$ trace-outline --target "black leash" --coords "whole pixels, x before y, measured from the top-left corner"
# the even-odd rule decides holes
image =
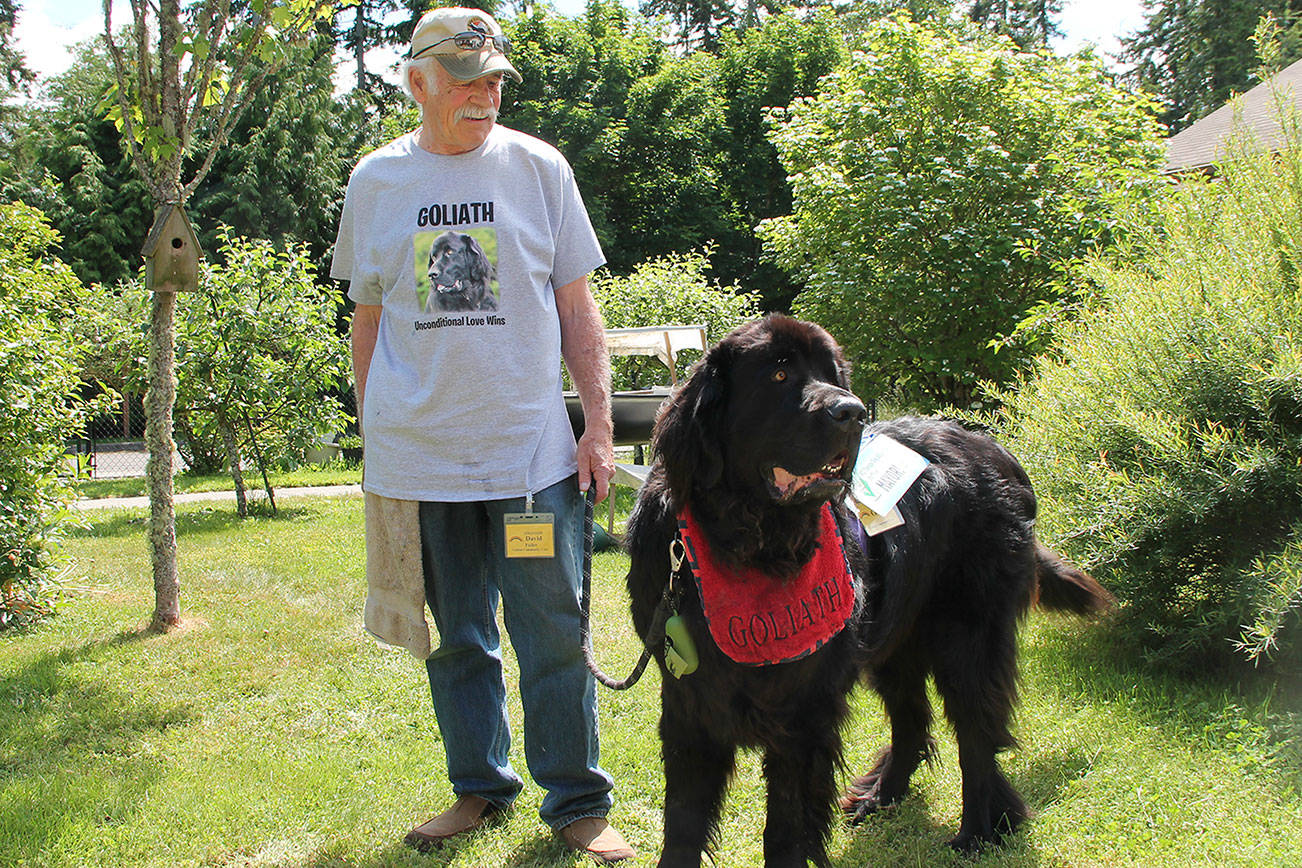
[[[601,671],[593,653],[590,624],[591,578],[592,559],[595,537],[594,507],[595,503],[595,485],[590,485],[585,497],[584,542],[581,609],[582,621],[582,646],[586,665],[595,678],[606,687],[615,690],[625,690],[637,683],[647,666],[652,656],[651,648],[663,643],[665,624],[672,608],[669,587],[655,611],[648,635],[640,658],[630,674],[623,680],[615,680]]]

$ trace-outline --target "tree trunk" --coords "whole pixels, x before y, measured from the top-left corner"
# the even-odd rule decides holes
[[[365,61],[366,35],[366,23],[367,3],[359,2],[354,8],[355,12],[354,29],[353,37],[355,42],[354,49],[356,65],[357,88],[369,93],[370,89],[367,83]]]
[[[277,513],[273,489],[270,483],[265,459],[258,445],[255,431],[246,412],[244,418],[250,439],[250,444],[263,479],[264,488],[273,516]]]
[[[219,417],[218,425],[225,450],[235,488],[238,515],[243,519],[249,516],[245,482],[242,473],[242,460],[237,439],[233,429],[227,420],[223,417]]]
[[[179,582],[176,552],[175,516],[173,498],[173,453],[172,418],[176,386],[174,374],[175,336],[174,321],[175,293],[154,291],[152,313],[149,331],[149,386],[144,402],[147,416],[146,437],[149,454],[147,469],[150,498],[150,543],[156,603],[151,630],[164,632],[180,622]]]

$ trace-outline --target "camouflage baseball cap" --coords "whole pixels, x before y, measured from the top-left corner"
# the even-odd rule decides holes
[[[452,77],[464,81],[470,81],[492,73],[503,72],[519,83],[523,79],[506,58],[509,43],[497,22],[489,14],[477,9],[455,7],[434,9],[424,14],[415,27],[408,55],[410,60],[433,55]]]

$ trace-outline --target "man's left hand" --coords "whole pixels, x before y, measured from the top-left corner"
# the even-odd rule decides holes
[[[615,469],[613,438],[610,432],[590,429],[586,429],[578,441],[577,454],[579,490],[585,493],[591,485],[595,484],[596,503],[604,501],[608,494]]]

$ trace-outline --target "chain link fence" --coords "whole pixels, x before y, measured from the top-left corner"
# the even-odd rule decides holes
[[[146,422],[142,396],[125,393],[111,411],[95,417],[87,424],[84,436],[69,442],[67,449],[70,464],[82,468],[85,478],[104,479],[145,476],[148,451],[144,438]],[[344,458],[356,462],[361,460],[361,447],[339,448],[332,442],[322,444],[322,448],[309,453],[309,460],[326,460],[341,453]],[[336,396],[350,416],[355,416],[355,397],[349,388]],[[179,453],[173,458],[178,473],[188,466]],[[355,435],[358,429],[355,420],[341,434]]]
[[[91,479],[102,479],[144,476],[148,456],[144,440],[145,414],[141,396],[123,392],[120,400],[111,411],[92,418],[87,425],[83,437],[71,441],[67,451]]]

